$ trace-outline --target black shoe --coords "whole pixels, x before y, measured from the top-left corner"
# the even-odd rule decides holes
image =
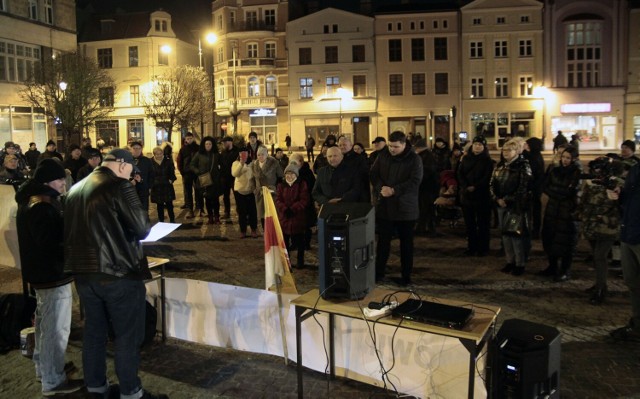
[[[163,394],[159,394],[155,395],[145,390],[144,391],[144,395],[140,398],[143,399],[169,399],[169,397],[167,395]]]
[[[475,250],[468,249],[463,252],[464,257],[465,256],[473,256],[477,254]]]
[[[536,275],[541,276],[555,276],[556,274],[556,269],[551,266],[548,266],[547,268],[536,273]]]
[[[523,267],[514,267],[511,273],[514,276],[520,276],[524,274],[525,270],[525,268]]]
[[[75,380],[67,379],[66,381],[53,388],[42,392],[43,396],[53,396],[59,394],[66,394],[75,392],[79,390],[84,387],[84,380]]]
[[[564,282],[570,280],[570,276],[568,273],[564,273],[555,276],[554,279],[555,282]]]
[[[103,393],[98,393],[92,392],[90,396],[94,399],[119,399],[120,397],[120,392],[119,385],[117,384],[112,384],[114,385],[109,385],[107,392]]]
[[[640,342],[640,331],[632,326],[631,323],[615,330],[610,333],[610,337],[617,341]]]
[[[489,252],[490,251],[478,251],[476,254],[477,257],[483,257],[488,256]]]
[[[607,289],[605,288],[603,289],[598,289],[594,291],[589,301],[592,305],[600,305],[605,302],[605,299],[607,295]]]
[[[394,278],[392,279],[393,283],[394,283],[400,286],[405,287],[413,284],[410,278],[406,277],[400,277],[398,278]]]
[[[507,263],[500,271],[504,273],[510,273],[514,270],[515,266],[515,264],[511,263]]]
[[[598,289],[597,285],[593,285],[592,287],[586,289],[585,292],[586,293],[592,294],[596,292]]]

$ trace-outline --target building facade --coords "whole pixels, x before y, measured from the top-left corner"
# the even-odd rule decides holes
[[[460,95],[460,55],[458,51],[460,44],[458,10],[449,8],[435,8],[423,11],[399,12],[389,11],[375,15],[376,66],[377,71],[379,128],[379,132],[390,132],[398,130],[419,135],[432,145],[436,138],[441,138],[448,142],[453,141],[453,132],[459,131],[455,124]]]
[[[100,67],[108,70],[116,85],[116,88],[103,88],[107,91],[111,90],[104,100],[115,107],[110,119],[96,122],[94,130],[90,135],[96,143],[103,142],[106,147],[121,147],[134,140],[143,141],[144,152],[150,152],[156,146],[160,145],[165,141],[172,141],[175,145],[180,141],[181,131],[175,132],[169,137],[166,127],[161,124],[156,125],[153,120],[146,118],[143,103],[144,96],[148,95],[152,89],[155,78],[164,74],[171,67],[182,65],[198,66],[200,62],[197,38],[166,11],[128,13],[108,15],[96,15],[89,21],[80,38],[79,48],[86,56],[94,58]],[[200,123],[195,123],[194,127],[200,130]],[[202,59],[210,59],[210,55]],[[189,125],[182,129],[190,129]],[[210,119],[205,122],[210,125]]]
[[[630,76],[629,33],[638,29],[630,27],[628,2],[623,0],[593,0],[576,2],[568,0],[546,1],[544,18],[545,36],[545,88],[546,122],[550,134],[546,138],[547,147],[559,129],[567,136],[578,134],[582,142],[580,146],[581,150],[617,149],[623,139],[632,137],[633,115],[625,116],[626,90],[634,91]],[[637,101],[637,96],[631,95],[627,99]],[[637,109],[630,109],[631,114],[638,114]],[[632,51],[637,55],[637,48]]]
[[[19,144],[25,152],[30,142],[35,142],[41,150],[49,138],[54,136],[55,129],[52,121],[47,121],[43,111],[34,108],[20,97],[19,92],[36,69],[38,63],[47,57],[53,57],[62,52],[74,51],[76,47],[76,25],[75,2],[71,0],[31,0],[27,1],[13,0],[0,0],[0,146],[6,141],[13,141]]]
[[[477,0],[461,8],[461,64],[462,76],[460,109],[458,113],[461,121],[461,129],[469,138],[483,134],[492,148],[500,147],[509,137],[515,136],[543,138],[545,134],[543,102],[538,99],[540,89],[544,84],[543,61],[544,54],[542,4],[536,0]]]
[[[323,143],[327,135],[347,134],[355,142],[359,142],[367,146],[378,134],[377,100],[378,96],[373,35],[374,18],[332,8],[328,8],[290,22],[287,26],[287,47],[289,51],[289,91],[292,140],[293,146],[303,146],[306,137],[310,136],[319,144]]]
[[[219,118],[218,127],[221,135],[232,134],[247,136],[249,132],[256,132],[260,141],[268,145],[281,146],[290,132],[287,67],[286,26],[288,19],[288,2],[280,0],[214,0],[212,7],[213,32],[217,33],[218,41],[214,48],[215,111]]]

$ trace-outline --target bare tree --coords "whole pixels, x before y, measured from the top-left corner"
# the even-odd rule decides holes
[[[114,110],[115,92],[115,85],[113,80],[106,70],[99,68],[95,61],[81,54],[75,53],[65,53],[53,58],[44,60],[36,69],[33,75],[25,84],[20,92],[20,96],[34,107],[42,108],[47,116],[55,121],[62,131],[65,145],[70,144],[70,137],[72,133],[80,134],[95,124],[96,120],[105,119]]]
[[[213,108],[213,97],[208,76],[204,71],[196,67],[184,65],[172,68],[154,82],[152,91],[142,101],[147,117],[153,120],[157,126],[165,127],[171,142],[171,133],[176,127],[189,128],[205,119],[205,115]]]

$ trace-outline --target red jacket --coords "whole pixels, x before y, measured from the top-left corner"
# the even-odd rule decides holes
[[[299,178],[291,186],[283,180],[277,187],[276,206],[283,234],[291,235],[304,233],[306,226],[306,207],[309,202],[309,193],[305,181]]]

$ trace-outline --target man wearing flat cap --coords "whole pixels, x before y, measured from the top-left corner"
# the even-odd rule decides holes
[[[62,155],[55,149],[57,148],[56,144],[53,140],[49,140],[46,144],[46,150],[40,154],[38,161],[39,162],[44,159],[55,158],[60,159],[58,160],[63,161]]]
[[[62,206],[59,200],[59,195],[65,192],[65,171],[61,163],[56,159],[45,159],[39,164],[34,173],[34,177],[21,185],[15,197],[18,204],[17,227],[23,280],[31,285],[36,294],[37,306],[35,317],[35,348],[33,358],[37,378],[41,379],[43,396],[76,392],[83,386],[81,382],[68,379],[65,370],[65,355],[70,331],[72,307],[71,275],[64,272],[63,243],[63,225]]]
[[[143,340],[145,315],[145,291],[144,280],[151,277],[140,241],[146,237],[151,229],[147,212],[143,207],[135,188],[130,181],[135,172],[135,159],[127,149],[116,148],[104,157],[102,164],[70,190],[65,205],[65,270],[74,275],[78,292],[85,310],[85,321],[83,343],[84,380],[90,393],[108,395],[109,383],[106,377],[106,354],[107,332],[111,324],[114,335],[115,367],[117,371],[121,397],[126,398],[153,397],[144,391],[138,373],[140,358],[139,349]]]

